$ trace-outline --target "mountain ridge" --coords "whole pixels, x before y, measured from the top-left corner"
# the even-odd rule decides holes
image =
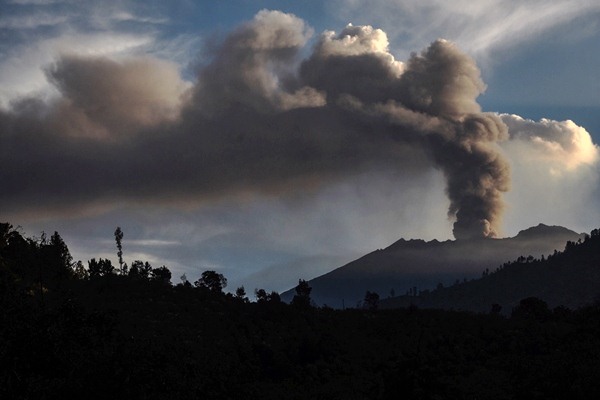
[[[506,262],[514,260],[521,256],[539,257],[564,248],[566,242],[580,240],[585,236],[561,226],[538,225],[519,232],[516,236],[509,238],[465,240],[427,241],[420,239],[400,239],[383,249],[376,250],[331,271],[308,281],[313,289],[312,298],[317,305],[327,305],[335,308],[352,307],[359,305],[367,290],[377,292],[381,298],[393,297],[404,292],[432,289],[440,284],[447,285],[454,283],[458,280],[471,279],[481,276],[482,272],[495,268]],[[284,300],[289,301],[293,296],[293,290],[288,290],[281,295]]]
[[[575,242],[567,242],[564,250],[538,259],[531,257],[520,257],[514,261],[505,263],[500,267],[476,280],[456,284],[450,287],[440,287],[432,291],[426,291],[409,296],[401,296],[382,300],[381,308],[395,308],[413,306],[426,308],[447,309],[476,312],[502,312],[507,315],[525,298],[535,297],[546,303],[550,308],[563,307],[574,309],[594,304],[600,300],[600,230],[592,230],[591,235]]]

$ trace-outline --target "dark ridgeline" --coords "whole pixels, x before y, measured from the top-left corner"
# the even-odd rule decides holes
[[[516,237],[501,239],[483,239],[447,241],[399,240],[383,250],[377,250],[321,276],[312,279],[308,282],[313,289],[312,298],[319,305],[325,304],[334,308],[342,308],[343,304],[352,307],[363,300],[366,290],[378,293],[382,299],[405,294],[414,295],[421,291],[434,289],[439,284],[450,286],[458,280],[479,278],[485,269],[492,271],[503,264],[524,255],[538,258],[564,248],[566,242],[580,240],[583,235],[562,227],[540,225],[521,231]],[[282,298],[286,301],[290,301],[293,295],[293,290],[282,293]]]
[[[546,256],[535,257],[531,255],[518,257],[513,261],[506,262],[493,270],[485,269],[480,279],[469,281],[456,281],[451,286],[438,288],[432,291],[427,290],[409,295],[387,299],[382,303],[382,307],[389,308],[408,307],[412,305],[425,308],[449,309],[479,312],[489,312],[494,305],[508,315],[521,299],[532,296],[543,300],[552,308],[562,306],[574,309],[600,301],[600,246],[598,230],[594,230],[590,235],[576,241],[568,241],[563,252],[556,251]]]
[[[134,261],[126,274],[103,259],[90,261],[86,270],[81,262],[74,263],[66,245],[57,233],[37,239],[26,238],[7,224],[0,225],[0,399],[66,398],[195,399],[259,398],[264,399],[471,399],[588,399],[600,396],[600,307],[596,302],[576,310],[553,306],[539,298],[527,296],[516,305],[509,318],[503,317],[499,303],[484,314],[424,309],[414,305],[404,309],[384,310],[376,292],[367,292],[361,308],[341,310],[314,307],[310,282],[299,280],[293,305],[281,302],[278,294],[257,289],[257,302],[250,302],[242,286],[231,295],[223,292],[227,279],[216,271],[205,271],[193,286],[184,276],[181,283],[172,286],[168,268],[152,268],[148,263]],[[600,231],[596,230],[579,243],[570,242],[564,252],[558,252],[545,261],[523,258],[480,280],[493,283],[495,274],[533,267],[542,281],[546,270],[568,267],[575,275],[583,270],[598,276]]]

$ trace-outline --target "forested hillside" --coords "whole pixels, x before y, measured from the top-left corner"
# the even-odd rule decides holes
[[[454,285],[447,287],[441,286],[432,291],[426,290],[382,301],[382,307],[390,308],[414,305],[421,307],[486,312],[499,307],[507,314],[525,297],[536,297],[545,301],[551,308],[561,306],[573,309],[596,303],[600,300],[600,231],[596,229],[577,242],[568,241],[563,252],[556,251],[548,256],[535,257],[531,256],[521,256],[514,261],[505,263],[494,270],[483,270],[481,278],[466,282],[457,280]]]
[[[66,245],[57,232],[49,238],[27,239],[7,224],[1,224],[0,237],[0,399],[126,398],[131,399],[227,399],[250,398],[273,399],[475,399],[590,399],[600,395],[600,308],[593,304],[582,309],[550,308],[540,299],[530,298],[521,300],[509,319],[495,313],[478,314],[420,309],[414,306],[397,310],[380,310],[374,301],[369,309],[336,310],[311,306],[311,289],[305,281],[300,281],[292,304],[282,303],[278,294],[258,290],[252,303],[240,287],[235,294],[224,294],[226,278],[213,271],[204,271],[194,283],[170,284],[167,268],[153,268],[144,262],[114,267],[106,259],[74,264]],[[587,247],[596,236],[580,244],[572,244],[566,253]]]

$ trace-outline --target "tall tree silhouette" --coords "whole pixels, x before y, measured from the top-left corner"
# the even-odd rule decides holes
[[[66,244],[58,232],[55,231],[53,235],[51,236],[49,246],[50,247],[54,263],[55,263],[56,272],[59,277],[63,277],[71,275],[73,264],[73,259],[68,248]]]
[[[122,249],[122,245],[123,233],[120,227],[117,227],[114,233],[117,249],[117,253],[119,264],[119,270],[121,275],[125,275],[127,274],[127,270],[126,264],[124,267],[124,264],[122,256],[123,254]]]

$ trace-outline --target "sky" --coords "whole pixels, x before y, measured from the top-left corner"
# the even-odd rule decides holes
[[[243,284],[250,294],[254,288],[284,291],[303,279],[311,279],[403,237],[440,240],[511,236],[538,223],[565,226],[582,233],[600,227],[600,3],[592,0],[537,1],[489,0],[477,1],[406,0],[258,1],[120,1],[0,0],[0,219],[19,227],[28,237],[59,231],[77,261],[101,257],[117,261],[113,232],[118,225],[123,229],[123,258],[130,263],[137,259],[171,268],[175,284],[184,273],[192,283],[208,268],[226,275],[230,291]]]

